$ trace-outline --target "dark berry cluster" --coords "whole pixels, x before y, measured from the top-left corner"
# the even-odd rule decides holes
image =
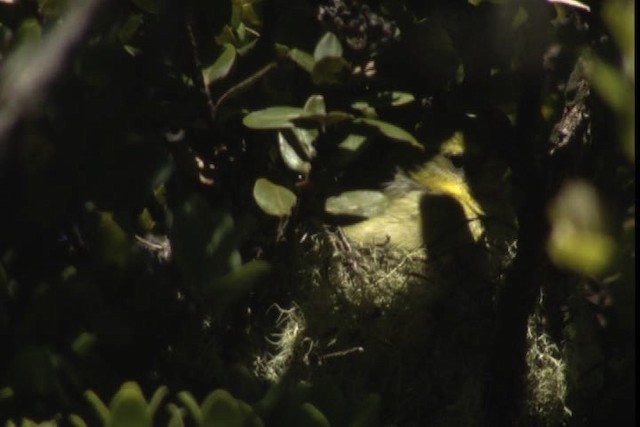
[[[327,25],[343,38],[349,47],[357,51],[367,50],[371,52],[376,51],[380,45],[399,38],[400,32],[395,22],[388,20],[376,13],[366,4],[359,0],[329,0],[329,4],[319,7],[318,20]]]

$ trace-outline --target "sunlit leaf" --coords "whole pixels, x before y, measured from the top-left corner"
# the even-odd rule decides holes
[[[272,129],[293,128],[294,126],[292,120],[305,116],[306,112],[301,108],[282,106],[270,107],[265,109],[252,112],[243,118],[243,124],[248,127],[254,129]]]
[[[297,201],[295,194],[285,187],[276,184],[265,178],[259,178],[256,182],[253,189],[253,195],[256,202],[261,209],[267,214],[280,217],[290,215],[293,208]]]
[[[74,427],[87,427],[87,425],[85,421],[79,415],[75,414],[70,414],[68,417],[69,424]]]
[[[336,124],[342,122],[351,120],[355,117],[348,113],[340,111],[331,111],[325,114],[306,114],[299,118],[294,120],[294,123],[301,126],[328,126]]]
[[[317,44],[315,48],[313,57],[315,61],[319,61],[325,58],[330,57],[342,57],[343,51],[341,44],[336,35],[330,32],[326,32]]]
[[[367,190],[346,191],[337,196],[329,197],[325,203],[325,212],[335,215],[342,215],[357,216],[367,218],[380,214],[387,206],[388,202],[387,198],[382,192]]]
[[[307,159],[313,159],[316,155],[316,150],[313,144],[320,132],[316,129],[305,129],[296,127],[296,128],[291,129],[299,144],[299,145]]]
[[[224,43],[223,51],[213,64],[205,68],[202,72],[205,85],[209,85],[215,81],[226,77],[231,70],[235,62],[237,55],[235,47],[229,43]]]
[[[412,146],[421,150],[424,150],[423,145],[418,142],[410,133],[401,128],[384,121],[367,118],[354,119],[354,123],[360,123],[374,127],[385,136],[392,139],[409,143]]]
[[[110,427],[129,426],[134,427],[152,427],[152,417],[146,401],[142,392],[138,384],[134,382],[125,382],[113,398],[110,405],[109,421],[105,426]]]
[[[291,145],[284,134],[282,132],[278,132],[278,145],[281,156],[286,166],[293,171],[306,174],[311,170],[311,163],[300,157],[296,151]]]
[[[255,28],[260,27],[262,23],[259,17],[254,8],[255,0],[247,0],[242,4],[241,9],[242,20],[245,24]]]
[[[415,101],[415,97],[411,93],[398,91],[394,91],[389,94],[391,98],[391,106],[398,106],[405,105],[411,103]]]
[[[304,106],[304,110],[309,113],[314,114],[326,114],[326,108],[324,98],[322,95],[311,95],[307,100]]]
[[[349,134],[342,142],[338,144],[339,148],[350,151],[357,151],[367,139],[366,136],[355,134]]]
[[[351,104],[351,108],[355,110],[360,111],[362,115],[368,118],[377,118],[377,113],[374,106],[367,102],[363,101],[358,101]]]

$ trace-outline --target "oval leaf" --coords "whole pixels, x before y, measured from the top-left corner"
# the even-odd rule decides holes
[[[341,149],[354,152],[358,150],[366,140],[366,136],[355,134],[349,134],[343,141],[338,144],[338,147]]]
[[[340,111],[332,111],[326,114],[310,114],[306,115],[294,120],[294,124],[305,127],[330,126],[344,121],[351,120],[355,117],[348,113]]]
[[[201,426],[204,427],[242,427],[244,418],[236,399],[224,389],[217,389],[206,397],[202,405],[203,420]]]
[[[282,132],[278,132],[278,144],[280,153],[283,160],[287,167],[292,170],[299,173],[306,174],[310,172],[311,168],[311,163],[301,158],[296,151],[291,145],[285,136]]]
[[[271,107],[253,112],[244,117],[243,124],[247,127],[254,129],[272,129],[293,128],[294,126],[292,120],[305,116],[305,112],[303,109],[294,107],[279,106],[277,107]]]
[[[312,55],[299,49],[293,48],[288,53],[288,57],[295,63],[303,69],[309,73],[311,73],[315,65],[315,61]]]
[[[391,100],[391,106],[399,106],[411,103],[415,101],[415,97],[411,93],[396,91],[390,92]]]
[[[224,50],[213,64],[205,68],[202,72],[205,85],[208,86],[213,82],[227,76],[235,63],[237,55],[235,47],[229,43],[224,43]]]
[[[316,62],[313,68],[311,75],[312,82],[317,85],[332,85],[337,84],[345,80],[349,76],[351,68],[348,62],[344,59],[340,57],[324,57]]]
[[[281,217],[290,215],[291,211],[297,200],[295,194],[285,187],[276,184],[265,178],[259,178],[256,182],[253,189],[253,195],[256,202],[261,209],[266,213],[273,216]]]
[[[354,123],[360,123],[374,127],[384,135],[395,140],[406,142],[418,149],[424,150],[424,146],[419,143],[410,133],[401,128],[384,121],[368,118],[361,118],[354,120]]]
[[[106,423],[107,427],[113,427],[120,426],[151,427],[152,423],[152,417],[146,401],[138,384],[134,382],[128,382],[124,384],[113,398],[110,405],[110,413],[109,422]]]
[[[311,95],[307,100],[304,106],[304,110],[309,113],[314,114],[326,114],[326,110],[325,103],[324,99],[322,95]]]
[[[325,205],[325,211],[330,214],[337,215],[346,215],[357,216],[367,218],[377,215],[383,212],[387,206],[388,202],[387,198],[382,192],[367,190],[358,190],[356,191],[348,191],[327,199]]]
[[[316,155],[316,150],[313,144],[320,132],[316,129],[312,129],[294,128],[291,130],[297,139],[302,150],[307,159],[313,159]]]
[[[300,408],[300,422],[298,425],[313,427],[330,427],[330,423],[322,412],[310,403],[303,403]]]
[[[327,57],[342,57],[343,51],[341,44],[338,38],[331,32],[327,32],[320,40],[317,44],[315,48],[313,58],[317,61]]]

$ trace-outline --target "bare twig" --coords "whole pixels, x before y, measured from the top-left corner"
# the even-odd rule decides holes
[[[212,116],[214,119],[221,105],[231,98],[238,95],[248,89],[278,66],[278,61],[272,61],[245,79],[233,86],[223,93],[213,107]]]

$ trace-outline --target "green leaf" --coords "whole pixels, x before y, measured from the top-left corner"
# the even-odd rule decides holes
[[[276,184],[265,178],[259,178],[256,182],[253,189],[253,195],[256,202],[261,209],[266,213],[273,216],[281,217],[290,215],[293,208],[297,201],[295,194],[285,187]]]
[[[357,216],[367,218],[380,214],[385,210],[388,204],[387,198],[382,192],[369,190],[357,190],[344,192],[336,196],[329,197],[325,203],[325,211],[330,214],[337,215],[346,215]]]
[[[319,135],[319,131],[316,129],[304,129],[295,127],[291,130],[295,136],[303,152],[307,159],[311,159],[315,158],[316,154],[316,150],[313,144]]]
[[[163,385],[158,387],[152,396],[149,405],[149,410],[152,416],[156,412],[161,403],[164,398],[168,393],[168,386]]]
[[[238,400],[239,407],[243,415],[244,419],[244,427],[264,427],[264,424],[260,417],[256,414],[254,410],[250,405],[245,402]]]
[[[315,126],[328,126],[336,124],[342,122],[354,119],[354,116],[348,113],[341,111],[332,111],[325,114],[310,114],[306,115],[294,120],[294,124],[306,127]]]
[[[109,421],[110,417],[110,413],[108,408],[96,393],[91,390],[87,390],[84,394],[85,397],[94,408],[103,424],[106,425]]]
[[[312,82],[317,85],[334,85],[343,82],[350,74],[351,67],[345,59],[341,57],[324,57],[316,62],[313,68],[311,75]]]
[[[351,104],[351,107],[364,113],[368,116],[372,116],[375,115],[375,108],[384,107],[395,107],[409,104],[415,101],[415,97],[411,93],[398,91],[385,91],[374,94],[375,96],[368,98],[364,101],[358,101]]]
[[[298,425],[302,427],[330,427],[330,424],[325,415],[312,404],[307,402],[301,405],[300,410],[300,422]]]
[[[76,427],[87,427],[87,425],[83,418],[76,414],[70,414],[68,417],[69,423],[71,426]]]
[[[96,341],[96,335],[91,333],[86,332],[82,332],[75,338],[70,347],[77,356],[84,357],[90,350],[94,345]]]
[[[198,426],[202,425],[203,416],[202,411],[200,407],[194,397],[187,391],[182,391],[177,394],[179,400],[183,403]]]
[[[184,411],[174,403],[167,403],[167,412],[169,412],[169,416],[168,427],[186,427],[183,419],[183,415]]]
[[[312,55],[296,48],[292,48],[288,53],[288,57],[295,63],[303,69],[309,73],[311,73],[315,65],[315,61]]]
[[[417,141],[410,133],[401,128],[384,121],[367,118],[354,119],[355,124],[360,123],[374,127],[385,136],[392,139],[409,143],[412,146],[421,150],[424,150],[424,146]]]
[[[152,427],[152,416],[146,401],[138,384],[134,382],[125,382],[113,398],[110,405],[110,414],[109,421],[105,427],[119,427],[123,426],[138,427]]]
[[[398,91],[393,91],[388,94],[390,97],[391,102],[389,103],[393,106],[398,106],[405,105],[411,103],[415,101],[415,97],[411,93]],[[383,93],[382,96],[386,96],[386,93]]]
[[[549,206],[548,213],[551,225],[551,231],[547,244],[547,250],[552,261],[559,266],[589,276],[601,274],[609,267],[615,253],[616,242],[606,231],[606,224],[604,208],[595,188],[591,184],[581,181],[569,181],[563,185],[559,193]]]
[[[128,236],[116,221],[112,213],[105,212],[100,214],[98,229],[99,252],[102,260],[105,264],[122,268],[126,265],[129,259],[130,251],[130,244]]]
[[[370,118],[375,118],[377,117],[377,113],[374,106],[367,102],[363,101],[358,101],[351,104],[351,108],[355,110],[360,111],[365,117]]]
[[[322,115],[326,114],[326,108],[324,98],[322,95],[311,95],[307,100],[304,106],[304,110],[309,113],[314,114],[322,114]]]
[[[243,118],[243,124],[247,127],[254,129],[272,129],[293,128],[294,124],[292,120],[302,117],[307,113],[303,109],[294,107],[281,106],[271,107],[265,109],[252,112]]]
[[[350,151],[354,152],[358,150],[366,140],[367,138],[366,136],[355,134],[349,134],[343,141],[338,144],[338,147],[344,150]]]
[[[205,85],[208,86],[215,81],[223,78],[227,76],[235,63],[237,56],[236,48],[231,43],[225,43],[223,47],[223,51],[213,64],[205,68],[202,72]]]
[[[241,411],[237,400],[226,391],[222,389],[217,389],[206,397],[202,405],[202,410],[203,418],[201,427],[243,427],[244,417]]]
[[[315,48],[313,57],[315,61],[319,61],[325,58],[330,57],[342,57],[343,51],[341,44],[338,38],[331,32],[327,32],[320,40],[317,44]]]
[[[614,111],[618,112],[622,111],[633,102],[633,93],[629,93],[629,88],[625,83],[624,75],[616,68],[604,62],[597,59],[593,59],[589,71],[589,76],[594,86],[598,93],[603,99]]]
[[[291,145],[284,134],[282,132],[278,132],[278,144],[281,156],[286,166],[293,171],[304,174],[308,174],[311,169],[311,163],[301,158],[296,151]]]

